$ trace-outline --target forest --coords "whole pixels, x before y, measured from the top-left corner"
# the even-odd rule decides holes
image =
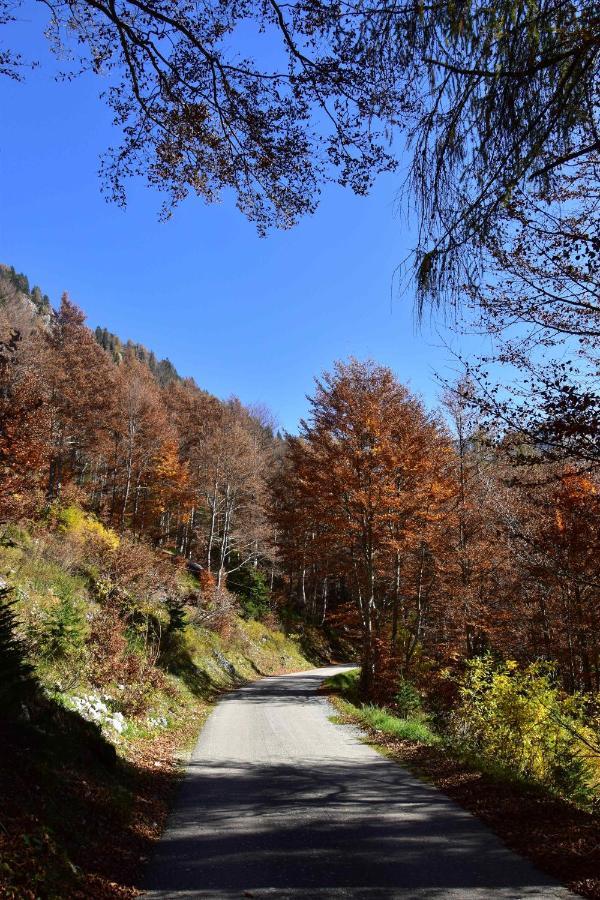
[[[57,83],[97,82],[108,110],[110,147],[99,160],[102,194],[124,211],[133,180],[163,194],[162,223],[195,200],[233,202],[261,237],[304,221],[345,188],[365,199],[380,176],[397,177],[397,207],[405,212],[411,248],[394,262],[393,291],[413,301],[417,335],[428,319],[450,336],[453,375],[436,374],[439,399],[427,401],[376,358],[343,358],[316,372],[305,416],[290,433],[283,432],[268,407],[215,396],[131,336],[88,325],[77,298],[50,296],[6,260],[0,270],[0,896],[12,899],[137,897],[173,805],[182,766],[212,709],[245,719],[220,756],[234,759],[215,802],[209,768],[195,811],[198,843],[230,821],[233,829],[216,850],[225,885],[243,859],[253,872],[247,824],[254,817],[265,834],[290,802],[310,823],[288,847],[272,882],[242,885],[291,897],[349,886],[354,862],[370,852],[369,883],[352,882],[348,896],[389,887],[381,829],[406,804],[433,828],[451,814],[422,797],[394,804],[374,775],[385,763],[363,766],[364,743],[445,792],[546,873],[582,896],[600,898],[600,463],[598,166],[600,162],[598,9],[591,2],[395,3],[153,0],[51,0],[42,4]],[[503,898],[517,857],[496,882],[491,860],[458,838],[444,883],[426,881],[444,870],[445,831],[435,847],[411,817],[412,842],[406,852],[404,819],[397,830],[399,879],[417,852],[430,852],[419,885],[462,900],[480,869]],[[26,0],[0,0],[0,76],[13,85],[38,66],[17,44]],[[351,757],[326,749],[348,723],[362,727]],[[302,880],[322,856],[336,866],[343,853],[341,873],[314,885]],[[338,673],[317,682],[266,681],[335,664]],[[231,253],[212,261],[194,246],[194,265],[243,267]],[[510,896],[548,897],[550,888],[524,879]],[[359,834],[352,844],[347,827],[363,792]],[[305,863],[301,848],[320,838],[317,853]],[[103,233],[100,260],[117,251]],[[19,199],[13,231],[32,197]],[[287,821],[270,838],[284,847]],[[256,859],[270,864],[260,835]],[[376,258],[366,236],[364,265]],[[233,792],[241,807],[221,809]]]
[[[3,271],[2,416],[2,518],[16,522],[70,507],[88,511],[135,546],[191,561],[205,585],[214,584],[216,607],[221,589],[250,579],[263,599],[271,589],[312,624],[339,621],[352,632],[361,660],[365,694],[385,698],[400,675],[415,677],[432,665],[438,671],[489,651],[525,664],[542,659],[555,666],[565,692],[595,694],[600,690],[600,652],[597,614],[598,490],[594,467],[573,456],[560,459],[549,441],[533,438],[530,429],[494,431],[474,400],[476,384],[468,373],[444,389],[440,410],[433,412],[397,381],[391,371],[372,362],[343,361],[317,381],[308,418],[296,436],[275,436],[267,409],[247,409],[238,400],[219,401],[132,341],[124,344],[104,329],[88,330],[82,312],[64,295],[56,314],[5,267]]]
[[[560,403],[542,434],[522,412],[520,428],[499,424],[498,401],[484,391],[477,367],[444,386],[435,411],[375,361],[343,360],[317,378],[307,417],[295,435],[279,435],[267,410],[213,397],[142,346],[86,325],[83,312],[64,294],[57,310],[24,276],[5,265],[0,272],[0,430],[3,701],[18,722],[24,703],[30,718],[47,717],[49,700],[92,722],[125,753],[132,752],[140,727],[182,729],[180,713],[210,694],[213,675],[201,661],[207,639],[224,677],[239,678],[248,664],[260,672],[248,643],[260,627],[274,658],[261,658],[266,668],[340,656],[360,663],[360,679],[343,679],[342,694],[363,710],[382,709],[408,723],[408,734],[427,741],[437,732],[590,811],[597,803],[600,778],[600,635],[598,616],[599,488],[595,463],[580,448],[589,431],[589,407],[568,427],[569,451],[560,450],[565,431]]]
[[[360,651],[365,694],[384,698],[400,675],[408,677],[433,664],[438,671],[488,651],[526,664],[542,659],[555,666],[565,692],[595,694],[600,690],[600,656],[595,579],[598,554],[597,482],[592,468],[575,459],[549,459],[543,442],[536,448],[527,434],[508,430],[495,436],[473,405],[474,382],[467,375],[444,389],[441,408],[434,413],[397,381],[391,371],[372,362],[343,361],[317,381],[309,416],[297,436],[276,436],[267,410],[245,408],[238,400],[218,401],[140,346],[86,326],[82,312],[64,295],[57,313],[21,288],[17,277],[3,269],[2,418],[2,520],[35,519],[49,510],[85,509],[136,546],[189,560],[207,585],[214,583],[216,606],[221,588],[250,579],[265,595],[275,587],[282,599],[313,624],[340,620],[352,633]]]

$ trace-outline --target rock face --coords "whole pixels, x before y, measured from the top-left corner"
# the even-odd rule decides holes
[[[68,698],[67,705],[88,721],[98,724],[110,738],[112,731],[121,734],[127,723],[122,713],[112,711],[109,704],[111,698],[92,695],[87,695],[81,697],[73,696]]]
[[[213,651],[213,655],[216,660],[221,667],[225,670],[230,677],[235,678],[237,673],[233,664],[219,651]]]
[[[55,313],[47,296],[43,294],[39,288],[35,287],[30,291],[27,277],[16,272],[13,268],[0,263],[0,339],[4,339],[13,330],[17,330],[22,334],[27,334],[36,329],[49,330],[55,317]]]

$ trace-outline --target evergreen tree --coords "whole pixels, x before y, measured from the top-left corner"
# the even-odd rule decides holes
[[[264,573],[254,566],[245,566],[229,574],[227,578],[227,588],[237,594],[245,618],[260,619],[270,611],[270,591]]]
[[[33,287],[31,294],[31,300],[35,305],[39,312],[43,314],[49,312],[50,308],[50,304],[48,296],[42,293],[41,289],[37,285]]]

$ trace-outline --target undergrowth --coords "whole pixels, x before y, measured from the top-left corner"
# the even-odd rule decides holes
[[[365,727],[376,742],[379,738],[411,742],[428,747],[438,747],[448,756],[498,780],[555,795],[587,811],[597,812],[600,798],[600,749],[593,717],[586,716],[583,701],[575,696],[564,697],[553,683],[551,670],[539,663],[522,669],[513,661],[500,663],[487,656],[472,660],[459,682],[456,704],[441,720],[446,727],[435,726],[416,687],[401,679],[393,708],[385,708],[362,702],[360,691],[360,669],[340,673],[324,681],[325,689],[336,694],[333,701],[342,718]]]
[[[308,668],[298,637],[286,636],[272,617],[269,623],[241,616],[234,595],[215,596],[212,580],[206,590],[179,560],[111,530],[77,507],[53,508],[43,523],[0,528],[0,670],[5,676],[0,692],[10,689],[12,706],[5,702],[0,727],[0,896],[28,900],[40,897],[80,898],[133,896],[143,862],[160,832],[179,770],[177,762],[190,748],[219,692],[264,675]]]
[[[564,777],[553,787],[524,773],[522,764],[531,754],[531,747],[519,748],[515,760],[509,766],[506,748],[496,756],[482,750],[482,742],[473,740],[473,729],[469,741],[459,740],[455,728],[435,730],[421,719],[402,718],[387,710],[362,704],[357,696],[359,672],[355,671],[329,678],[326,689],[337,692],[330,699],[338,714],[333,721],[361,726],[366,731],[368,742],[381,753],[411,770],[417,776],[433,783],[462,806],[483,820],[513,850],[528,857],[540,868],[553,875],[573,891],[593,900],[600,899],[600,820],[595,803],[589,800],[590,783],[586,781],[584,793],[565,790]],[[519,685],[520,699],[504,717],[505,721],[516,720],[522,724],[524,712],[541,690],[543,697],[542,721],[553,708],[547,701],[546,690],[553,685],[546,681],[544,685]],[[493,677],[485,679],[485,688],[467,677],[465,684],[477,690],[476,702],[478,706],[494,681]],[[480,711],[486,726],[489,718],[500,714],[493,702]],[[518,678],[512,685],[496,685],[502,696],[520,683]],[[463,693],[462,701],[471,702],[468,693]],[[480,675],[482,666],[476,666]]]
[[[333,691],[340,695],[335,704],[344,717],[368,728],[374,733],[405,740],[431,745],[438,744],[440,739],[430,726],[421,710],[415,710],[414,716],[400,717],[393,714],[390,710],[360,701],[360,669],[340,673],[325,680],[324,685],[325,690]]]

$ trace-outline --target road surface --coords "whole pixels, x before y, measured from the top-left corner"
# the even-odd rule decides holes
[[[201,898],[301,898],[307,900],[354,898],[401,898],[405,900],[484,900],[528,898],[572,900],[575,896],[506,848],[485,826],[430,785],[423,783],[361,742],[359,731],[350,726],[335,725],[328,720],[334,710],[316,691],[323,678],[340,670],[332,668],[267,678],[224,696],[213,712],[201,733],[176,805],[147,876],[145,896],[153,900]]]

